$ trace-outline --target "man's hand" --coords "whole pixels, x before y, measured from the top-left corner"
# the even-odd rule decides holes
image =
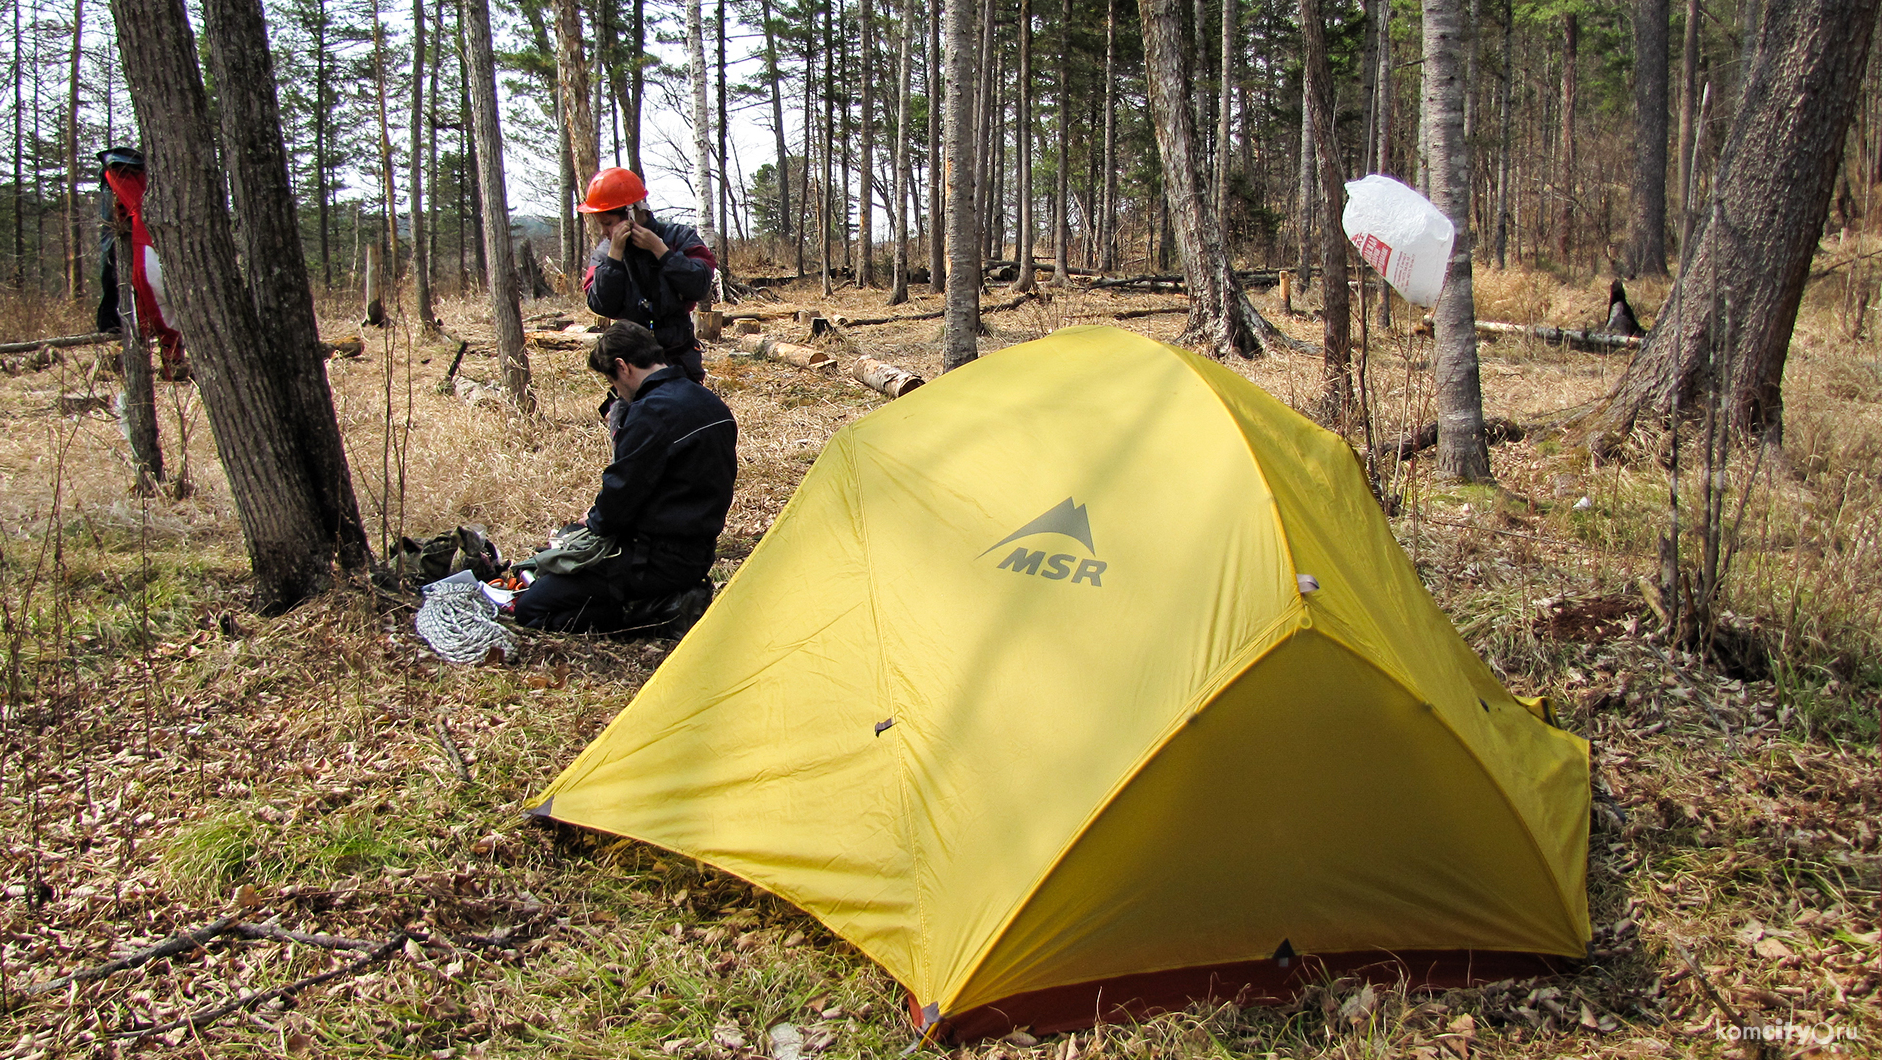
[[[630,241],[632,231],[636,226],[632,220],[625,217],[608,228],[606,234],[609,241],[609,256],[616,261],[624,260],[624,252]]]
[[[631,229],[628,237],[634,245],[653,254],[657,258],[663,257],[669,249],[663,240],[649,229],[641,226],[637,223],[629,222]]]

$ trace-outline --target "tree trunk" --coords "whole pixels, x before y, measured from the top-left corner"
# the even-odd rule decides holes
[[[894,190],[895,242],[892,288],[887,305],[903,304],[908,300],[910,213],[913,188],[910,152],[911,128],[912,37],[914,32],[915,0],[903,0],[895,31],[897,58],[897,111],[894,154]]]
[[[69,99],[64,125],[66,184],[66,237],[69,248],[66,264],[67,297],[76,303],[84,298],[86,286],[84,219],[86,212],[79,203],[78,120],[80,101],[80,74],[83,28],[83,0],[74,0],[70,60]]]
[[[1071,95],[1071,50],[1070,27],[1074,16],[1073,0],[1063,0],[1059,38],[1058,75],[1059,79],[1056,133],[1059,155],[1056,170],[1056,190],[1054,200],[1054,272],[1052,287],[1070,287],[1068,244],[1070,237],[1069,211],[1070,189],[1069,179],[1071,146],[1069,116],[1073,103]]]
[[[726,0],[718,0],[715,33],[717,49],[716,76],[717,101],[715,130],[717,141],[716,157],[719,169],[717,214],[718,222],[717,264],[720,275],[731,276],[730,231],[733,225],[730,202],[731,163],[728,146],[727,112],[728,96],[726,52]]]
[[[947,214],[950,207],[946,188],[948,172],[942,149],[945,101],[942,68],[942,24],[944,20],[946,0],[931,0],[927,13],[928,38],[925,85],[928,119],[928,150],[930,291],[937,294],[945,292],[949,257],[946,232],[948,227]]]
[[[1249,358],[1260,348],[1273,353],[1284,340],[1252,306],[1234,276],[1212,210],[1200,186],[1191,109],[1187,102],[1182,13],[1177,0],[1139,0],[1145,45],[1145,61],[1152,117],[1161,158],[1166,194],[1180,252],[1190,306],[1188,323],[1178,340],[1209,356],[1224,357],[1232,352]]]
[[[329,164],[328,157],[329,144],[328,123],[330,119],[329,60],[326,38],[328,23],[325,0],[315,0],[316,14],[314,48],[315,56],[314,154],[320,253],[324,288],[330,290],[333,285],[330,239],[331,235],[330,214]]]
[[[645,176],[641,155],[642,127],[641,119],[644,100],[645,69],[647,62],[645,51],[646,26],[645,21],[645,0],[634,0],[632,26],[633,53],[631,57],[632,65],[629,81],[630,94],[624,120],[623,138],[626,142],[630,171]]]
[[[709,247],[716,243],[716,228],[711,169],[712,119],[708,101],[708,78],[704,48],[702,8],[701,0],[686,0],[687,45],[692,99],[694,164],[693,169],[693,187],[696,203],[696,216],[701,240]],[[700,302],[701,307],[710,307],[710,297]]]
[[[976,199],[973,121],[977,80],[974,68],[978,52],[975,30],[979,5],[975,0],[945,0],[947,78],[945,111],[946,222],[947,265],[954,281],[947,289],[943,340],[944,372],[976,359],[979,330],[980,256],[978,219],[973,214]]]
[[[828,2],[823,7],[823,67],[822,182],[819,195],[820,258],[821,286],[822,295],[827,299],[834,291],[831,274],[833,251],[833,202],[835,134],[834,108],[837,80],[835,70],[836,54],[833,13]]]
[[[1496,214],[1495,227],[1495,249],[1498,268],[1507,268],[1507,245],[1510,223],[1513,138],[1513,0],[1504,0],[1502,27],[1503,34],[1502,67],[1499,83],[1499,106],[1500,118]]]
[[[1016,293],[1031,291],[1035,286],[1032,147],[1034,132],[1034,110],[1032,100],[1032,17],[1030,0],[1018,0],[1017,49],[1018,63],[1016,133],[1017,226],[1015,248],[1018,271],[1011,288]]]
[[[1313,122],[1314,109],[1310,100],[1310,91],[1307,79],[1303,76],[1302,81],[1299,169],[1298,174],[1298,204],[1295,217],[1298,239],[1297,291],[1304,294],[1311,285],[1313,260],[1315,255],[1314,222],[1317,197],[1315,193],[1316,180],[1315,171],[1316,139]]]
[[[582,18],[579,0],[556,0],[556,68],[560,107],[572,170],[572,191],[577,195],[599,168],[597,126],[592,107],[587,61],[583,46]],[[583,268],[587,247],[598,241],[601,232],[592,221],[585,221],[571,242],[573,253],[565,256],[564,269]],[[569,208],[565,200],[561,212],[566,215]]]
[[[1695,206],[1686,199],[1693,184],[1691,178],[1694,162],[1692,144],[1697,103],[1699,55],[1699,29],[1702,12],[1699,0],[1687,0],[1683,35],[1680,108],[1678,124],[1679,149],[1677,183],[1682,217],[1690,214]],[[1678,250],[1683,256],[1688,248],[1682,244]]]
[[[398,304],[396,277],[399,259],[397,225],[396,182],[389,128],[387,102],[387,84],[384,57],[384,32],[375,3],[373,11],[373,64],[377,110],[378,147],[384,200],[381,219],[385,225],[384,245],[386,249],[384,290],[391,294],[394,307]]]
[[[1232,123],[1237,26],[1237,7],[1240,0],[1222,0],[1219,92],[1214,173],[1215,211],[1227,241],[1230,230],[1230,165],[1232,157],[1230,146]]]
[[[1557,176],[1557,212],[1555,232],[1555,251],[1559,264],[1573,276],[1571,227],[1574,222],[1576,151],[1575,119],[1577,87],[1577,58],[1579,35],[1578,17],[1572,13],[1564,15],[1561,91],[1560,153]]]
[[[1334,130],[1333,87],[1319,0],[1299,0],[1298,12],[1302,29],[1304,96],[1312,111],[1323,214],[1320,218],[1323,307],[1323,377],[1319,412],[1323,422],[1342,428],[1350,412],[1353,398],[1350,371],[1350,298],[1347,280],[1347,246],[1339,216],[1343,202],[1343,174]]]
[[[860,59],[856,70],[861,83],[860,101],[859,152],[858,239],[861,245],[860,270],[856,280],[860,289],[873,289],[876,285],[873,228],[874,126],[874,69],[875,65],[874,14],[871,0],[861,0],[858,14],[860,25]]]
[[[1395,100],[1393,85],[1393,53],[1391,31],[1391,0],[1375,0],[1379,39],[1378,68],[1375,76],[1377,99],[1377,123],[1374,133],[1376,139],[1372,149],[1376,171],[1388,175],[1394,172],[1390,152]]]
[[[413,47],[410,178],[410,222],[417,309],[421,330],[427,332],[435,330],[436,320],[431,288],[431,257],[427,234],[423,178],[425,117],[424,80],[426,49],[424,0],[413,0]]]
[[[1648,341],[1628,369],[1595,423],[1603,445],[1612,445],[1643,418],[1665,422],[1678,409],[1693,409],[1710,370],[1726,378],[1724,403],[1734,427],[1782,443],[1782,378],[1798,307],[1827,213],[1863,74],[1878,0],[1774,0],[1766,6],[1753,63],[1713,180],[1713,196],[1690,263]]]
[[[1667,276],[1665,236],[1668,118],[1669,0],[1634,0],[1635,87],[1634,96],[1636,119],[1632,206],[1627,271],[1630,276]]]
[[[772,20],[770,0],[763,0],[761,10],[766,46],[766,76],[770,86],[774,132],[777,159],[779,207],[779,238],[789,241],[792,237],[790,161],[786,136],[782,102],[782,76],[777,59],[774,24]]]
[[[499,361],[508,393],[522,412],[534,413],[535,401],[531,371],[524,344],[506,188],[488,5],[486,0],[462,0],[466,18],[467,70],[477,145],[483,221],[482,228],[487,257],[486,282],[492,307]]]
[[[1117,25],[1116,0],[1107,0],[1106,31],[1103,164],[1104,194],[1099,216],[1100,270],[1109,271],[1116,267],[1119,203],[1116,158],[1117,137],[1116,34]]]
[[[468,0],[457,0],[458,14],[457,34],[460,63],[460,135],[466,157],[472,225],[475,234],[474,249],[476,276],[482,278],[488,287],[490,253],[483,203],[482,176],[483,171],[478,145],[478,139],[471,101],[471,64],[466,29]]]
[[[280,217],[292,217],[283,149],[274,115],[275,88],[260,7],[254,0],[223,0],[204,4],[204,18],[221,85],[225,127],[242,135],[227,145],[238,167],[231,175],[243,191],[244,239],[287,257],[262,257],[246,283],[240,268],[194,36],[180,0],[117,0],[113,7],[125,69],[152,171],[163,175],[152,185],[148,220],[168,271],[175,276],[170,293],[197,367],[199,384],[245,538],[255,578],[255,606],[266,614],[284,610],[329,584],[335,551],[347,565],[363,565],[367,558],[355,510],[336,529],[321,502],[351,488],[330,401],[320,415],[296,402],[299,381],[311,374],[325,383],[312,326],[312,307],[295,227],[279,227]],[[304,433],[322,419],[333,445],[328,451]],[[257,310],[302,314],[264,328]],[[273,157],[248,155],[272,141]],[[280,304],[257,306],[256,297],[281,297]]]
[[[1471,46],[1471,29],[1462,17],[1461,0],[1423,0],[1423,124],[1433,204],[1451,220],[1457,230],[1444,288],[1434,312],[1436,381],[1439,431],[1438,469],[1440,474],[1472,482],[1491,478],[1483,420],[1472,289],[1471,164],[1468,144],[1463,135],[1463,85],[1460,54]]]
[[[218,100],[233,208],[244,222],[236,228],[237,243],[271,370],[281,389],[284,413],[299,445],[295,451],[310,488],[323,539],[345,570],[363,570],[372,559],[333,405],[303,251],[286,149],[280,134],[277,87],[260,0],[205,0],[202,6],[212,76],[222,88]]]

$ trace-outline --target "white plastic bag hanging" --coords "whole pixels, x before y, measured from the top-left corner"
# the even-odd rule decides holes
[[[1342,217],[1343,229],[1368,264],[1383,276],[1407,301],[1426,307],[1435,306],[1444,284],[1456,230],[1451,221],[1417,191],[1390,177],[1373,174],[1345,185],[1349,198]]]

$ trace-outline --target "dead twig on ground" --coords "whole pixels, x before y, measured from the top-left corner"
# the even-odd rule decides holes
[[[345,976],[353,975],[399,951],[411,936],[401,929],[369,954],[345,966],[307,977],[274,989],[249,994],[225,1003],[204,1009],[166,1024],[135,1028],[117,1033],[121,1038],[141,1038],[183,1028],[199,1029],[231,1013],[256,1006],[278,998],[290,997],[308,988]]]
[[[28,353],[47,348],[60,348],[91,345],[100,345],[117,342],[120,337],[120,332],[98,332],[79,335],[57,337],[21,342],[0,344],[0,354]]]
[[[444,751],[460,781],[467,783],[471,782],[472,777],[468,767],[449,731],[444,721],[440,719],[429,723],[429,729]]]
[[[22,988],[18,993],[17,1000],[30,999],[63,989],[71,984],[105,977],[119,971],[135,968],[150,961],[200,948],[206,943],[233,930],[238,923],[235,917],[227,917],[212,922],[194,931],[184,933],[151,947],[89,969],[84,969],[56,979]]]

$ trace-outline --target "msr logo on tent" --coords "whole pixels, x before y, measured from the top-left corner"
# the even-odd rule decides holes
[[[1054,534],[1073,539],[1095,558],[1082,559],[1070,553],[1048,554],[1046,550],[1033,550],[1022,543],[1001,560],[997,568],[1018,574],[1035,575],[1051,580],[1063,580],[1069,577],[1072,584],[1087,583],[1094,587],[1102,587],[1101,576],[1108,566],[1106,562],[1096,559],[1086,506],[1077,504],[1069,497],[981,553],[982,557],[1024,538],[1042,534]]]

